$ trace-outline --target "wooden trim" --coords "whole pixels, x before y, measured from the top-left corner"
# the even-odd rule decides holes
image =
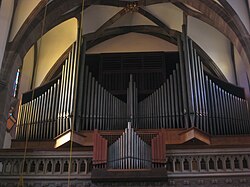
[[[142,15],[150,20],[160,27],[164,29],[167,33],[167,34],[171,36],[171,35],[175,35],[174,32],[175,34],[175,30],[170,29],[169,27],[156,17],[144,9],[140,7],[139,6],[138,12]]]
[[[150,25],[143,25],[141,26],[125,26],[112,28],[106,29],[104,33],[102,35],[95,39],[94,38],[96,37],[92,36],[95,34],[89,34],[85,35],[87,42],[87,49],[88,49],[104,41],[113,37],[132,32],[147,34],[161,38],[168,41],[169,42],[174,44],[177,45],[176,36],[180,34],[180,32],[176,31],[170,32],[176,34],[174,35],[170,35],[163,29],[159,27]]]
[[[30,89],[32,89],[34,85],[34,78],[37,64],[38,58],[38,51],[37,42],[35,42],[34,45],[34,55],[33,59],[34,57],[33,63],[32,78],[31,82]]]
[[[249,93],[250,91],[250,82],[248,74],[246,72],[246,74],[248,85]]]

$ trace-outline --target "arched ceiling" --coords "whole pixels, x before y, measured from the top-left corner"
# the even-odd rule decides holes
[[[161,4],[160,6],[164,8],[164,6],[162,5],[171,3],[183,11],[188,15],[195,17],[209,24],[217,29],[230,39],[234,43],[238,46],[240,52],[244,49],[249,49],[249,34],[237,15],[230,7],[226,0],[209,1],[205,0],[138,0],[134,1],[122,0],[118,1],[108,0],[85,0],[85,10],[86,12],[94,6],[91,5],[109,5],[100,7],[95,11],[105,11],[113,16],[108,19],[106,23],[102,25],[98,32],[102,31],[106,28],[114,23],[128,13],[128,3],[134,2],[139,7],[136,11],[150,20],[160,27],[166,30],[170,27],[163,20],[159,19],[160,9],[156,13],[149,8],[153,5]],[[81,10],[82,0],[50,0],[48,4],[46,15],[45,32],[69,17],[78,16]],[[41,29],[42,20],[44,16],[44,6],[46,5],[46,1],[41,1],[39,4],[25,22],[14,39],[18,41],[18,35],[24,36],[26,30],[33,30],[40,26]],[[96,12],[95,22],[99,22],[98,14]],[[118,12],[113,11],[111,7],[115,7]],[[176,28],[171,28],[176,30]]]
[[[150,34],[161,38],[165,38],[174,43],[176,42],[176,37],[181,30],[167,22],[161,15],[164,14],[164,9],[154,9],[151,7],[155,7],[170,3],[180,12],[184,12],[185,15],[189,15],[201,20],[214,27],[226,36],[235,46],[241,55],[247,57],[250,62],[250,41],[249,34],[237,15],[232,9],[226,0],[211,1],[205,0],[144,0],[134,1],[122,0],[118,1],[108,0],[85,0],[85,11],[86,13],[96,5],[97,5],[100,11],[107,11],[106,17],[98,18],[104,20],[104,23],[95,24],[95,27],[85,33],[88,34],[88,42],[90,46],[105,40],[120,33],[127,33],[132,27],[134,33],[137,28],[138,32]],[[82,5],[82,0],[49,0],[45,1],[40,1],[40,2],[25,21],[9,46],[7,52],[11,53],[16,52],[21,59],[25,55],[29,48],[40,38],[42,27],[45,33],[60,23],[72,17],[80,18],[80,14]],[[138,26],[130,25],[122,26],[118,24],[123,18],[133,12],[148,21],[147,25],[151,23],[150,27],[143,27],[143,25]],[[13,55],[6,54],[5,66],[11,66]],[[115,30],[110,28],[116,23],[118,27],[114,27],[116,31],[113,35],[108,33]],[[185,19],[180,20],[185,23]],[[182,19],[179,13],[179,19]]]

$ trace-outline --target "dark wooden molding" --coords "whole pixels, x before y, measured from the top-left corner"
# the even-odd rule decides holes
[[[247,7],[248,11],[248,15],[250,15],[250,3],[249,5],[250,2],[247,0],[245,0]]]
[[[249,93],[250,91],[250,82],[248,74],[246,72],[246,76],[248,85]]]
[[[160,20],[150,13],[141,7],[139,7],[138,12],[142,15],[150,20],[160,27],[164,29],[169,36],[175,36],[177,35],[175,30],[171,29],[165,24]]]
[[[92,34],[88,34],[85,36],[87,41],[87,49],[88,49],[104,41],[116,36],[129,33],[132,32],[138,33],[147,34],[163,39],[167,41],[176,45],[177,45],[177,41],[175,38],[175,36],[171,36],[162,28],[156,26],[148,25],[142,26],[126,26],[111,28],[105,30],[105,33],[104,33],[99,37],[94,40],[91,39],[93,38]],[[175,35],[181,34],[177,31],[175,31]]]
[[[33,63],[32,78],[31,82],[30,89],[32,89],[34,84],[34,77],[36,69],[38,58],[38,49],[37,42],[35,42],[34,45],[34,55],[33,59],[34,57]]]
[[[113,16],[101,26],[94,32],[92,36],[93,36],[93,39],[95,39],[99,37],[99,35],[103,34],[105,32],[105,28],[106,29],[122,17],[128,13],[124,7],[122,10],[121,10]]]

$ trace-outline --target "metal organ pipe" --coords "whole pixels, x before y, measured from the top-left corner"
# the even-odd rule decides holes
[[[131,123],[129,122],[128,126],[123,133],[114,143],[109,146],[108,150],[109,154],[108,161],[108,167],[114,169],[137,169],[150,168],[151,166],[151,150],[150,146],[145,143],[136,133],[131,127]]]
[[[180,65],[178,64],[176,64],[176,68],[177,84],[176,82],[178,93],[177,92],[178,96],[178,104],[179,112],[178,110],[179,115],[178,113],[180,123],[180,127],[183,128],[184,128],[183,114],[184,112],[183,106],[183,102],[184,102],[182,98],[183,98],[183,96],[181,86],[181,78]]]
[[[174,95],[173,94],[174,98],[174,103],[175,109],[174,114],[175,112],[175,118],[176,124],[175,128],[179,128],[180,127],[179,118],[180,118],[178,102],[179,101],[178,96],[177,85],[177,81],[176,72],[174,69],[173,74],[173,85],[174,89],[173,87]]]
[[[202,62],[200,59],[199,55],[198,57],[198,65],[199,69],[198,71],[200,78],[201,94],[202,108],[202,112],[204,128],[205,131],[208,132],[208,107],[206,91],[205,86],[206,85],[205,80],[204,72]]]

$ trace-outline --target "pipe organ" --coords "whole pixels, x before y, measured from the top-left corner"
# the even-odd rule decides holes
[[[21,105],[19,111],[16,132],[16,139],[25,139],[27,138],[31,140],[52,139],[60,133],[57,131],[58,109],[59,98],[60,88],[60,80],[57,80],[48,90],[39,96],[32,100],[28,102]]]
[[[70,129],[77,131],[110,130],[122,130],[126,128],[128,122],[132,122],[134,129],[189,128],[194,127],[199,129],[212,135],[229,135],[250,134],[249,115],[249,108],[247,100],[243,97],[214,80],[211,75],[204,72],[203,65],[203,60],[194,46],[192,40],[183,36],[180,43],[180,62],[175,64],[175,68],[165,78],[160,87],[145,97],[139,97],[138,83],[134,81],[132,75],[128,84],[127,95],[127,102],[110,93],[90,71],[84,60],[84,47],[80,44],[80,40],[74,43],[66,61],[62,68],[61,76],[47,84],[24,94],[19,111],[17,123],[16,139],[21,140],[41,140],[52,139]],[[148,149],[147,145],[140,141],[134,133],[132,129],[128,128],[120,140],[108,149],[122,148],[124,143],[123,138],[127,138],[128,134],[142,144],[146,150]],[[118,167],[114,161],[112,167]],[[144,163],[143,167],[147,167],[147,162]],[[111,158],[114,160],[121,158]],[[125,167],[123,163],[120,167]],[[81,54],[80,58],[77,56]]]
[[[210,134],[217,135],[227,135],[244,134],[250,132],[249,119],[249,112],[248,103],[246,100],[232,94],[225,90],[221,88],[207,76],[205,76],[205,84],[206,92],[208,103],[208,123],[210,125],[208,130]]]
[[[156,129],[165,128],[185,128],[185,124],[183,122],[183,110],[182,100],[183,102],[182,95],[182,90],[180,84],[180,72],[179,65],[177,63],[176,68],[173,72],[163,85],[150,95],[139,103],[139,115],[140,113],[139,120],[139,128],[153,129],[158,128]]]
[[[131,126],[132,122],[128,122],[128,126],[114,142],[110,137],[112,134],[104,136],[100,134],[96,129],[94,133],[93,160],[93,164],[95,168],[103,168],[123,170],[143,169],[156,168],[164,167],[165,159],[166,152],[164,139],[165,137],[163,132],[158,132],[147,134],[147,138],[142,134],[138,134]]]
[[[188,63],[187,62],[186,71],[186,79],[188,80],[189,86],[188,91],[190,99],[189,102],[189,114],[190,118],[191,126],[194,126],[206,132],[207,132],[208,125],[207,120],[207,99],[205,90],[204,77],[204,72],[202,64],[200,57],[197,53],[196,49],[193,48],[193,43],[190,38],[189,40],[187,37],[187,41],[185,47],[186,45],[186,55]]]
[[[114,96],[99,84],[97,80],[93,77],[91,72],[88,71],[88,67],[86,67],[85,73],[85,77],[83,87],[83,94],[78,97],[82,97],[82,103],[79,104],[80,109],[79,110],[80,112],[78,116],[80,123],[79,130],[92,130],[96,129],[103,130],[108,130],[125,128],[126,124],[126,103],[125,103]]]
[[[127,102],[128,118],[131,123],[132,121],[133,126],[136,127],[137,127],[138,123],[138,91],[136,87],[136,83],[133,81],[133,77],[131,74],[130,77],[129,88],[127,90]]]
[[[136,169],[151,168],[151,147],[140,138],[136,133],[132,127],[131,129],[131,124],[129,121],[128,126],[120,137],[113,144],[109,146],[108,151],[108,167],[114,169]]]

